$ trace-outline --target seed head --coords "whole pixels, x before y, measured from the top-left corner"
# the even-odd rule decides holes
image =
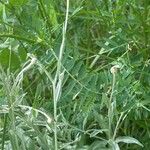
[[[118,65],[113,65],[115,66],[111,67],[110,72],[113,74],[117,73],[118,69],[120,69],[120,66]]]

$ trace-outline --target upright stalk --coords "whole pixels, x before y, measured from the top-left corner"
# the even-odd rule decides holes
[[[63,26],[63,32],[62,30],[63,37],[62,35],[62,40],[60,48],[59,55],[57,63],[57,68],[56,73],[54,78],[54,82],[52,83],[53,85],[53,92],[54,108],[54,149],[57,150],[58,150],[58,146],[57,133],[57,103],[60,98],[62,87],[62,82],[64,74],[64,69],[62,72],[62,68],[61,64],[63,56],[65,42],[66,34],[68,20],[69,8],[69,0],[67,0],[67,5],[66,9],[65,22]]]
[[[112,137],[112,125],[113,117],[114,113],[113,115],[113,109],[114,109],[112,104],[113,100],[114,88],[115,90],[116,77],[117,69],[121,68],[117,65],[116,65],[112,67],[110,71],[111,71],[113,77],[112,82],[112,88],[110,98],[108,104],[108,117],[109,131],[109,139],[113,138]]]
[[[116,77],[114,73],[113,75],[112,88],[110,97],[108,105],[108,112],[109,126],[109,140],[111,138],[112,134],[112,128],[111,125],[112,127],[113,113],[113,105],[112,107],[113,96],[115,85]]]
[[[4,116],[4,125],[3,129],[2,142],[1,150],[4,150],[5,140],[6,133],[7,119],[8,115],[6,113]]]

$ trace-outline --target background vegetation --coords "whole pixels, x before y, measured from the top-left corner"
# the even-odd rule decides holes
[[[13,150],[51,150],[55,149],[70,150],[139,150],[149,150],[150,144],[150,40],[150,2],[147,0],[140,1],[134,0],[34,0],[0,0],[0,104],[0,149]]]

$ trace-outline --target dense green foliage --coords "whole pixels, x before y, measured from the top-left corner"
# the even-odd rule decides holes
[[[70,0],[69,9],[69,16],[67,20],[67,0],[0,0],[0,146],[2,150],[51,150],[55,149],[70,150],[139,150],[149,150],[150,144],[150,37],[150,2],[147,0],[140,1],[136,0]],[[62,58],[60,58],[61,49],[63,53]],[[67,25],[67,29],[65,32],[65,25]]]

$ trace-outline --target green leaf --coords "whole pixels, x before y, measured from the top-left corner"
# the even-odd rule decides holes
[[[10,0],[10,4],[14,6],[18,6],[23,5],[29,1],[27,0]]]
[[[59,23],[58,25],[57,17],[56,13],[57,13],[54,8],[52,4],[49,6],[49,12],[50,20],[52,24],[52,25],[54,28],[58,27]]]
[[[94,130],[90,135],[90,137],[95,137],[97,134],[102,133],[103,133],[103,130],[94,129]]]
[[[19,47],[18,50],[18,54],[21,61],[22,62],[24,62],[26,60],[27,54],[26,50],[23,48]]]
[[[116,138],[115,142],[116,140],[116,143],[124,142],[122,143],[132,144],[136,144],[143,147],[143,144],[142,144],[136,139],[132,137],[127,136],[124,136]]]
[[[4,49],[0,51],[0,65],[1,63],[2,67],[7,68],[13,69],[14,70],[19,68],[20,66],[20,62],[18,57],[15,52],[11,51],[8,49]]]

